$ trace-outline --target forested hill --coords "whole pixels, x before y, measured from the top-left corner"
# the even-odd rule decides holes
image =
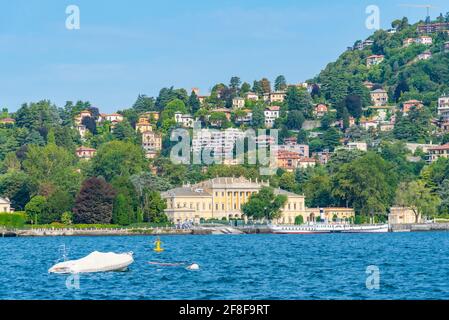
[[[444,92],[449,93],[449,50],[445,49],[445,44],[449,39],[449,27],[445,26],[445,30],[426,32],[418,32],[418,26],[426,23],[409,24],[407,18],[392,22],[393,30],[378,30],[366,40],[359,40],[334,62],[328,64],[324,70],[314,79],[309,82],[320,83],[324,99],[331,104],[337,104],[353,90],[365,81],[373,83],[375,88],[383,88],[388,91],[390,103],[399,103],[407,100],[414,99],[423,101],[425,105],[434,107],[439,96]],[[383,61],[376,65],[367,66],[367,58],[373,55],[383,56]],[[427,21],[428,24],[438,23],[443,24],[449,24],[449,13],[445,18],[441,15],[436,21]],[[424,44],[412,40],[417,40],[422,36],[429,36],[433,39],[431,44]],[[429,51],[432,57],[421,61],[419,55],[424,54],[429,55]],[[407,45],[407,39],[411,42]]]

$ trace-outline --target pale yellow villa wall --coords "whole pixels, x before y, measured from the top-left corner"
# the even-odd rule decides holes
[[[202,196],[179,196],[167,198],[167,209],[164,211],[172,222],[206,219],[242,218],[241,206],[248,201],[250,196],[257,191],[230,191],[216,190],[212,197]],[[287,202],[282,211],[282,216],[278,220],[279,223],[293,224],[297,215],[303,215],[305,221],[307,221],[308,214],[305,210],[305,201],[304,197],[299,195],[295,197],[288,196]]]
[[[163,194],[163,198],[167,200],[167,208],[165,211],[171,221],[176,222],[193,221],[198,222],[202,219],[217,219],[242,218],[242,205],[248,202],[251,195],[256,194],[263,185],[267,185],[267,182],[248,181],[241,178],[216,178],[218,179],[207,180],[193,186],[188,186],[181,188],[174,189]],[[281,190],[275,190],[275,194],[283,194],[287,196],[287,202],[281,212],[281,217],[275,220],[276,223],[289,224],[294,224],[296,216],[302,215],[304,222],[313,221],[320,216],[320,210],[306,208],[304,196]],[[335,214],[340,219],[346,219],[354,216],[354,211],[349,208],[324,208],[324,214],[326,219],[331,222]]]
[[[389,224],[406,224],[415,223],[416,221],[416,217],[412,209],[407,207],[392,207],[388,216],[388,220]],[[419,215],[418,220],[418,222],[421,222],[421,218]]]
[[[10,203],[7,199],[0,198],[0,213],[11,213],[12,211]]]

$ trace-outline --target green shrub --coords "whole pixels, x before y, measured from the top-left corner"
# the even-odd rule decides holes
[[[14,213],[1,213],[0,216],[0,226],[2,226],[8,228],[20,228],[24,226],[27,220],[27,215],[23,212],[16,212]]]
[[[300,216],[296,216],[295,219],[295,225],[300,225],[304,223],[304,220],[302,215],[298,215]]]
[[[62,224],[69,225],[71,225],[73,220],[73,214],[70,212],[64,212],[61,217],[61,220]]]

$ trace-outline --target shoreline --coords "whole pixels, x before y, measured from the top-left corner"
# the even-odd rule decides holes
[[[66,237],[75,236],[136,236],[181,235],[228,235],[251,234],[274,234],[266,226],[250,227],[233,227],[225,225],[226,226],[210,226],[206,227],[202,226],[190,229],[159,228],[114,229],[56,229],[0,229],[0,238],[7,237],[45,237],[62,236]],[[449,223],[434,223],[430,224],[410,224],[390,225],[389,233],[414,232],[428,232],[449,231]]]
[[[229,226],[210,226],[208,227],[198,227],[190,229],[158,228],[114,229],[65,229],[61,228],[49,229],[0,229],[0,238],[5,237],[41,237],[64,236],[141,236],[146,235],[150,236],[169,235],[212,235],[229,234],[233,235],[242,234],[271,233],[268,228],[259,227],[255,228],[237,228]]]

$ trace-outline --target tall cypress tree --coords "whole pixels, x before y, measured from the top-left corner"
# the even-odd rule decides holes
[[[200,102],[195,92],[193,90],[189,98],[188,104],[192,114],[193,116],[200,108]]]

